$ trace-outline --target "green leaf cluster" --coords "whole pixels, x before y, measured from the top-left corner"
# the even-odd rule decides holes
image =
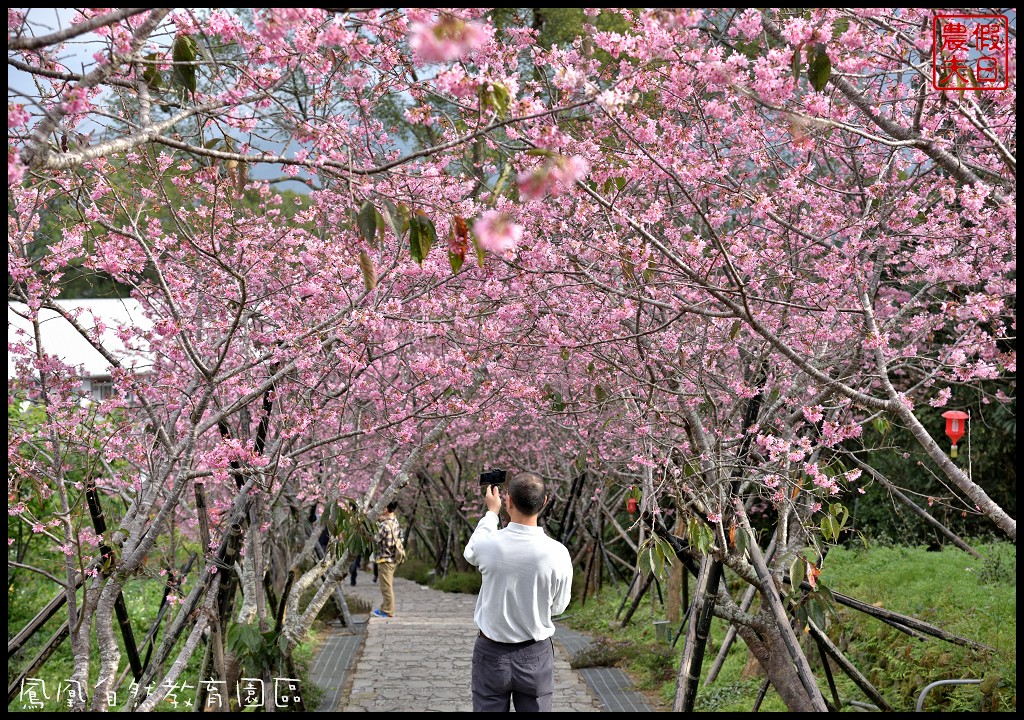
[[[368,556],[374,549],[374,537],[376,529],[373,524],[365,513],[357,509],[353,501],[345,501],[341,503],[329,505],[325,510],[325,526],[329,531],[331,539],[335,541],[333,545],[338,556],[347,551],[350,557],[357,555]]]
[[[238,623],[230,626],[227,633],[227,648],[245,665],[246,669],[256,677],[262,676],[264,672],[274,672],[277,668],[277,661],[286,651],[287,640],[279,632],[271,631],[261,632],[257,624],[253,623],[245,624]]]
[[[640,572],[645,575],[652,573],[663,581],[667,579],[668,571],[673,565],[675,554],[674,549],[668,541],[657,535],[653,535],[647,538],[639,550],[638,561]]]
[[[686,532],[691,544],[695,546],[701,554],[708,554],[714,543],[714,534],[711,528],[705,523],[695,517],[692,516],[688,518],[686,526]]]
[[[840,503],[831,503],[825,515],[820,522],[820,526],[823,536],[827,542],[837,543],[849,520],[849,511]]]
[[[198,49],[195,39],[190,35],[178,33],[172,46],[172,59],[174,63],[172,77],[176,85],[184,91],[194,95],[197,85],[197,65],[196,60]]]

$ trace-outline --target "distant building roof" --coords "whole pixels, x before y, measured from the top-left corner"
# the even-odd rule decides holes
[[[83,310],[78,316],[78,323],[89,329],[95,328],[96,317],[106,326],[102,336],[105,347],[128,367],[144,370],[153,363],[147,354],[136,351],[129,352],[116,333],[121,325],[148,330],[153,324],[143,313],[141,304],[134,300],[108,299],[58,300],[59,305],[68,311]],[[110,363],[60,315],[50,310],[41,310],[40,333],[44,352],[58,357],[65,364],[82,369],[82,378],[110,376]],[[10,343],[31,336],[31,325],[25,317],[27,307],[22,303],[8,302],[8,380],[15,375],[14,357],[10,350]]]

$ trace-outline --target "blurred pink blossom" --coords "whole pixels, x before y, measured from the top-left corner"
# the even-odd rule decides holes
[[[543,198],[547,194],[557,197],[570,189],[575,182],[586,176],[590,169],[589,164],[585,159],[579,156],[566,157],[561,155],[547,161],[538,167],[521,172],[517,177],[517,182],[520,193],[524,198],[535,200]]]
[[[481,247],[485,250],[505,257],[509,257],[514,254],[523,233],[523,227],[514,223],[503,213],[493,210],[485,212],[474,224],[473,229]]]
[[[435,24],[415,23],[410,26],[412,34],[410,45],[420,62],[447,62],[461,58],[484,42],[487,36],[483,28],[475,23],[466,22],[456,17],[448,15],[443,17]]]
[[[24,105],[15,103],[8,106],[8,128],[26,126],[31,119],[29,114],[25,109]]]
[[[20,183],[25,174],[25,166],[20,162],[17,149],[16,148],[8,152],[8,179],[9,187]]]

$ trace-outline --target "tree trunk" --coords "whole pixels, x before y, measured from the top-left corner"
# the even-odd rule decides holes
[[[749,550],[751,559],[761,584],[760,593],[763,608],[767,608],[774,623],[772,630],[772,638],[777,633],[785,645],[789,661],[788,666],[795,671],[811,709],[815,711],[826,711],[827,707],[793,630],[791,618],[786,612],[775,586],[775,581],[766,565],[755,535],[749,524],[746,515],[742,513],[742,507],[738,507],[737,517],[744,531],[749,537]],[[769,657],[768,661],[786,665],[782,660]],[[787,702],[787,706],[791,711],[798,709]],[[769,678],[774,680],[769,670]]]
[[[113,626],[114,604],[120,593],[120,587],[112,580],[108,580],[101,594],[96,613],[96,638],[99,649],[100,661],[99,675],[96,683],[92,704],[93,711],[101,711],[107,709],[107,694],[113,687],[121,656],[114,632]]]
[[[748,626],[736,626],[738,632],[765,673],[768,680],[779,695],[789,712],[817,712],[821,711],[812,701],[805,688],[780,630],[771,618],[765,618],[766,622],[760,625],[757,631]]]

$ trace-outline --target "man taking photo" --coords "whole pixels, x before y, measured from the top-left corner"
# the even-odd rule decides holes
[[[482,582],[474,617],[479,633],[474,649],[472,664],[473,708],[475,712],[508,712],[512,702],[517,712],[551,712],[554,686],[554,651],[551,638],[556,631],[551,618],[564,612],[570,601],[573,570],[570,554],[561,543],[547,536],[537,521],[546,501],[544,482],[538,475],[524,471],[509,481],[506,502],[510,523],[503,529],[499,529],[499,515],[502,505],[501,489],[496,485],[487,485],[484,497],[487,512],[479,522],[464,551],[464,558],[482,573]]]

